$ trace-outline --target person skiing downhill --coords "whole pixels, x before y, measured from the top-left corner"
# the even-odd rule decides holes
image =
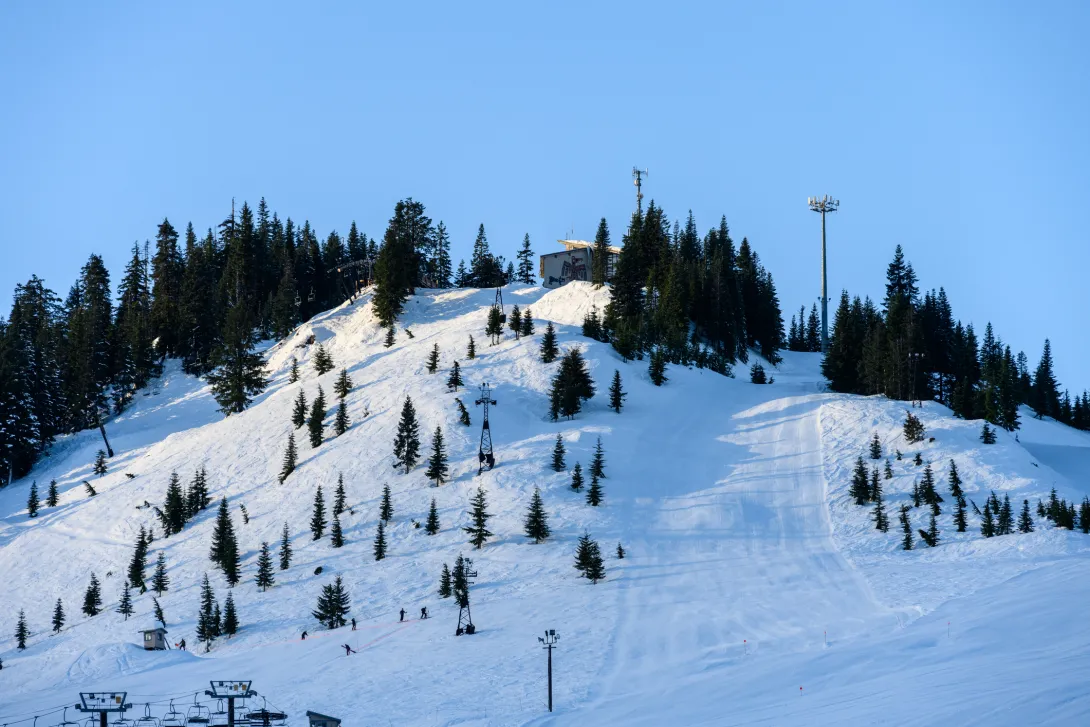
[[[345,644],[341,645],[346,649],[346,656],[357,652],[351,648],[349,644]]]
[[[420,619],[423,620],[428,618],[427,612],[427,608],[422,606],[421,610]]]
[[[402,622],[404,621],[405,613],[406,613],[403,607],[400,611],[400,621]]]

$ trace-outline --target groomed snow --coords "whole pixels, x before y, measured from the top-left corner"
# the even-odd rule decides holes
[[[555,291],[516,286],[505,290],[505,302],[533,308],[536,336],[490,347],[482,328],[494,291],[424,291],[410,299],[394,346],[388,350],[366,299],[319,316],[267,352],[273,383],[244,414],[222,419],[206,387],[171,364],[160,381],[108,427],[117,455],[101,480],[89,471],[100,441],[95,431],[64,438],[28,478],[0,491],[0,724],[74,703],[79,691],[128,690],[138,718],[146,701],[160,717],[172,695],[181,708],[212,679],[244,678],[300,726],[308,709],[345,718],[345,723],[407,725],[1078,724],[1090,715],[1090,631],[1082,612],[1090,594],[1090,537],[1040,526],[1037,533],[983,540],[972,515],[969,534],[956,535],[944,508],[940,547],[901,552],[895,514],[920,472],[900,437],[903,403],[825,393],[815,354],[786,354],[771,386],[752,386],[742,365],[737,379],[672,366],[662,389],[649,384],[645,362],[623,363],[608,346],[578,336],[583,313],[608,300],[608,293],[576,282]],[[150,596],[140,596],[128,622],[113,611],[137,530],[155,519],[143,501],[160,504],[172,469],[186,481],[203,464],[215,497],[227,495],[243,553],[244,581],[233,590],[243,628],[234,639],[219,639],[210,652],[143,652],[137,631],[152,625]],[[1081,500],[1090,436],[1024,414],[1020,442],[1002,432],[996,446],[978,443],[979,422],[962,422],[930,402],[921,415],[933,442],[921,445],[945,497],[948,460],[956,460],[968,495],[980,505],[989,490],[1034,504],[1054,485],[1068,499]],[[184,636],[193,649],[199,578],[208,571],[221,602],[227,586],[206,558],[214,511],[207,511],[179,535],[152,544],[150,562],[164,548],[173,585],[161,599],[173,642]],[[276,483],[294,399],[301,385],[311,400],[321,382],[332,410],[334,379],[344,365],[356,384],[347,401],[353,428],[315,450],[299,436],[300,465],[283,486]],[[600,392],[573,422],[548,422],[546,393],[555,365],[542,365],[536,351],[547,319],[556,323],[562,348],[582,347]],[[405,395],[416,404],[424,446],[441,423],[452,453],[452,483],[429,488],[421,465],[408,476],[392,471],[391,442]],[[847,496],[851,466],[877,430],[887,450],[903,449],[894,480],[882,482],[894,527],[882,535]],[[480,417],[473,390],[457,393],[472,411],[473,427],[461,427],[444,379],[456,357],[469,384],[492,383],[499,405],[491,412],[498,467],[475,477]],[[605,505],[591,509],[547,463],[557,432],[565,435],[569,464],[587,463],[599,435],[606,451]],[[472,593],[477,635],[454,637],[456,609],[435,595],[440,569],[460,552],[473,558],[481,576]],[[321,483],[329,501],[339,471],[344,473],[352,514],[344,517],[345,549],[312,540],[307,526],[315,487]],[[322,631],[310,616],[320,586],[343,575],[360,630]],[[260,541],[275,543],[286,520],[294,536],[295,561],[267,594],[252,583]],[[574,543],[586,528],[607,553],[607,580],[592,586],[572,569]],[[466,543],[467,503],[479,483],[487,490],[495,538],[478,552]],[[542,490],[555,535],[539,546],[523,538],[521,523],[534,486]],[[391,485],[395,514],[386,561],[375,563],[370,552],[382,483]],[[554,663],[556,713],[545,713],[545,658],[535,637],[548,627],[562,634]],[[61,485],[61,504],[29,521],[24,501],[32,478],[43,492],[52,477]],[[102,581],[107,611],[89,620],[78,611],[91,569]],[[306,340],[312,333],[332,354],[338,368],[316,381]],[[606,408],[606,389],[617,368],[630,395],[620,416]],[[24,653],[14,649],[14,616],[25,607],[34,635]],[[432,496],[438,502],[443,532],[432,538],[419,529]],[[50,635],[49,616],[61,596],[70,620],[59,635]],[[434,342],[441,348],[441,372],[428,376],[423,365]],[[291,356],[299,359],[302,382],[286,383]],[[469,334],[477,340],[477,359],[463,358]],[[629,553],[622,562],[611,556],[619,540]],[[100,493],[89,500],[81,483],[87,478]],[[60,723],[59,712],[39,719],[38,726]],[[913,512],[914,527],[926,527],[922,508]],[[413,618],[426,604],[433,619]],[[343,642],[361,653],[345,658]]]

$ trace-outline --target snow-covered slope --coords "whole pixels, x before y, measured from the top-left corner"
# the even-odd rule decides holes
[[[366,298],[317,317],[267,352],[273,383],[244,414],[222,419],[206,387],[171,366],[157,386],[108,427],[117,454],[101,480],[90,477],[99,435],[90,431],[64,439],[27,479],[0,491],[0,722],[8,723],[74,702],[79,691],[119,689],[160,716],[171,696],[182,706],[211,679],[246,678],[298,726],[308,708],[361,724],[935,724],[1060,724],[1090,715],[1090,632],[1080,614],[1089,594],[1087,536],[1041,527],[1037,533],[982,540],[976,517],[959,537],[944,512],[940,547],[903,553],[896,528],[882,535],[847,497],[851,465],[874,433],[906,455],[884,487],[891,514],[920,474],[900,436],[901,403],[825,393],[814,354],[788,354],[771,387],[672,366],[664,388],[650,385],[643,362],[623,363],[609,347],[577,335],[584,312],[608,298],[587,284],[547,292],[530,286],[505,289],[505,300],[533,310],[538,335],[489,347],[482,326],[493,291],[425,291],[409,301],[394,347],[387,349]],[[107,602],[116,600],[137,530],[155,519],[143,502],[161,504],[171,470],[187,480],[204,465],[215,497],[227,496],[243,552],[244,581],[233,589],[243,630],[208,653],[142,652],[137,630],[152,625],[150,596],[137,597],[137,614],[126,622],[111,609],[89,620],[78,612],[90,570],[101,578]],[[1034,502],[1054,485],[1068,499],[1083,497],[1070,475],[1085,471],[1090,439],[1050,422],[1026,421],[1021,443],[1002,433],[996,446],[977,443],[978,423],[958,421],[930,403],[921,414],[934,442],[921,445],[945,492],[945,468],[952,457],[977,503],[991,490]],[[206,557],[214,512],[208,510],[180,534],[151,545],[166,552],[173,586],[161,600],[173,642],[184,636],[192,647],[200,577],[208,571],[221,601],[227,588]],[[300,437],[300,466],[282,486],[276,480],[298,388],[311,400],[321,383],[329,401],[339,367],[346,366],[356,385],[347,400],[353,428],[315,450]],[[546,319],[556,323],[562,347],[582,347],[600,392],[574,421],[548,422],[546,392],[556,365],[541,364],[537,350]],[[452,453],[452,482],[430,488],[420,467],[407,476],[392,470],[391,443],[404,396],[415,402],[424,441],[442,424]],[[547,463],[557,432],[566,438],[569,465],[588,462],[598,436],[606,449],[605,505],[591,509]],[[454,637],[456,609],[435,594],[441,567],[461,553],[474,557],[480,576],[472,595],[477,635]],[[480,417],[473,391],[446,392],[446,372],[457,357],[471,386],[489,381],[500,404],[491,412],[498,467],[475,477]],[[307,526],[316,485],[328,493],[343,472],[352,513],[343,517],[347,546],[312,540]],[[343,575],[360,630],[321,631],[310,615],[320,587]],[[275,542],[285,521],[293,534],[295,561],[268,593],[259,593],[252,580],[261,541]],[[607,580],[594,586],[577,577],[571,563],[576,540],[586,529],[610,553],[623,542],[628,558],[607,558]],[[479,484],[486,488],[495,539],[472,553],[464,532],[469,498]],[[522,536],[522,519],[534,487],[541,487],[554,534],[537,546]],[[544,657],[535,638],[546,627],[559,631],[554,715],[544,714]],[[374,562],[371,551],[383,483],[391,485],[395,513],[386,561]],[[61,504],[29,521],[24,502],[32,478],[43,488],[54,477],[61,487]],[[605,391],[617,368],[630,395],[620,416],[607,409]],[[311,367],[311,334],[333,354],[337,369],[319,379]],[[25,607],[34,635],[26,652],[14,650],[14,613]],[[443,532],[431,538],[411,522],[423,520],[432,497],[437,499]],[[62,597],[70,620],[58,635],[48,634],[51,606]],[[440,373],[427,375],[424,361],[434,343],[441,349]],[[454,396],[471,408],[473,427],[458,425]],[[302,381],[286,383],[291,356],[299,358]],[[477,359],[464,359],[470,334],[477,338]],[[86,498],[84,480],[91,479],[100,494]],[[38,720],[46,726],[62,721],[59,712]],[[414,620],[423,605],[434,618]],[[346,659],[343,642],[360,651]]]

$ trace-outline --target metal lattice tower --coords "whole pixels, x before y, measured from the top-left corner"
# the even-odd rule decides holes
[[[483,417],[482,430],[479,451],[479,466],[478,475],[483,471],[486,464],[490,471],[495,464],[489,418],[489,407],[497,405],[496,401],[491,398],[491,390],[488,382],[480,386],[480,397],[475,401],[476,405],[483,406]]]
[[[468,593],[473,579],[478,576],[478,572],[472,568],[472,560],[468,558],[463,559],[461,578],[465,585],[465,594],[458,594],[460,608],[459,612],[458,625],[456,629],[456,635],[471,634],[475,633],[475,627],[472,622],[469,598]]]
[[[649,175],[648,169],[640,170],[637,167],[633,167],[632,174],[634,178],[634,184],[637,190],[636,199],[637,197],[637,209],[640,214],[642,214],[642,201],[643,197],[642,190],[642,178]]]
[[[827,212],[836,212],[839,206],[839,200],[832,199],[828,194],[820,198],[814,197],[807,198],[810,210],[821,213],[822,227],[822,255],[821,274],[822,278],[821,289],[821,321],[822,325],[821,348],[823,354],[827,354],[828,348],[828,305],[827,276],[826,235],[825,217]]]

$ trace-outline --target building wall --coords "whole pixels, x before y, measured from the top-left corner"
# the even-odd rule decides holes
[[[542,285],[546,288],[557,288],[573,280],[590,281],[592,274],[592,266],[593,254],[590,249],[572,249],[540,256],[540,274],[543,280]]]

